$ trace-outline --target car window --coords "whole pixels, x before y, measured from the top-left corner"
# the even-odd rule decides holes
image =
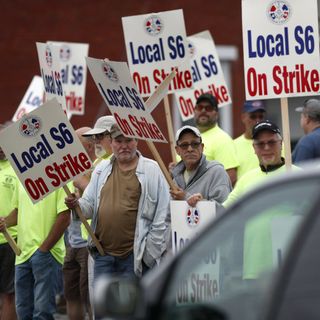
[[[184,254],[180,256],[174,269],[171,273],[167,288],[165,292],[160,319],[186,320],[191,319],[220,319],[219,314],[214,311],[220,311],[230,319],[256,319],[261,306],[271,283],[270,278],[280,267],[292,235],[304,217],[311,209],[319,194],[319,181],[315,179],[301,179],[275,185],[270,188],[262,190],[241,201],[210,229],[206,230],[202,237],[196,239]]]
[[[292,247],[285,265],[279,276],[279,280],[275,289],[275,293],[272,297],[271,307],[268,306],[268,319],[277,320],[283,320],[287,319],[294,320],[306,319],[310,320],[315,319],[320,319],[320,310],[319,306],[320,294],[320,258],[319,254],[320,232],[320,198],[313,208],[313,214],[309,216]]]

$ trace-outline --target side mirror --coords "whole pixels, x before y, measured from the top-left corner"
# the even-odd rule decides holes
[[[105,316],[117,319],[129,318],[134,319],[138,309],[138,305],[142,303],[142,289],[137,278],[122,278],[110,277],[105,275],[97,279],[95,286],[94,297],[94,301],[96,313],[99,316]]]

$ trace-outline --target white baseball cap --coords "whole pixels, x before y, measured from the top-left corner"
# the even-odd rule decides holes
[[[116,122],[113,116],[105,116],[98,118],[98,119],[95,124],[93,129],[90,130],[83,134],[81,135],[84,136],[90,136],[103,133],[106,131],[110,132],[111,128]]]
[[[181,135],[186,131],[190,131],[196,135],[197,137],[201,138],[201,134],[199,130],[197,130],[199,129],[193,126],[191,126],[187,125],[182,127],[176,132],[176,136],[175,138],[176,144],[180,138]]]

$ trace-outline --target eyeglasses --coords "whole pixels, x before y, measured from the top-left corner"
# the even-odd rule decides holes
[[[190,143],[186,143],[178,144],[178,148],[179,147],[184,150],[187,150],[189,147],[190,145],[192,149],[197,149],[201,144],[201,142],[192,142]]]
[[[275,147],[278,142],[282,140],[269,140],[271,141],[263,142],[255,142],[254,145],[255,146],[260,149],[265,149],[266,145],[267,146],[270,148],[271,148]]]
[[[265,114],[251,114],[249,115],[250,119],[255,120],[260,119],[258,120],[263,120],[265,116],[263,115]]]
[[[110,136],[110,134],[107,130],[106,132],[98,134],[95,134],[93,137],[94,140],[96,141],[103,140],[106,136]]]
[[[195,106],[195,110],[198,110],[196,111],[202,112],[204,110],[207,112],[217,111],[217,108],[211,105],[202,105],[200,104]]]

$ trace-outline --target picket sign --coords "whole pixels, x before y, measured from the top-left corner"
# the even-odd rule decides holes
[[[169,74],[174,69],[179,75],[171,83],[167,90],[169,94],[178,91],[192,88],[192,77],[190,67],[190,58],[183,14],[183,9],[154,13],[124,17],[123,16],[122,21],[127,57],[131,75],[135,82],[140,93],[143,97],[147,97],[154,93],[163,78],[165,81],[165,74]],[[169,139],[170,150],[173,162],[176,162],[176,157],[172,121],[168,96],[164,97],[164,108]]]
[[[167,142],[164,136],[152,117],[151,112],[164,97],[167,93],[170,81],[175,76],[174,72],[169,75],[164,84],[160,84],[146,103],[142,99],[130,74],[127,64],[123,62],[118,62],[107,60],[100,60],[88,57],[87,62],[88,67],[99,90],[107,106],[114,117],[118,125],[120,130],[124,136],[132,138],[145,140],[151,151],[154,157],[157,161],[168,183],[175,191],[177,188],[173,182],[171,177],[153,143],[154,142]],[[134,119],[140,119],[147,122],[154,128],[153,132],[146,131],[137,129],[137,121]],[[115,98],[113,92],[119,92],[123,98],[121,101]],[[126,94],[125,90],[131,94]]]
[[[242,15],[245,86],[247,100],[280,98],[286,169],[290,171],[291,165],[290,131],[289,126],[288,97],[308,96],[319,95],[320,81],[320,62],[318,20],[317,0],[308,0],[308,6],[305,2],[297,0],[284,1],[268,0],[259,1],[251,0],[242,0]]]
[[[71,194],[66,184],[78,176],[82,175],[91,169],[91,161],[60,105],[57,99],[52,99],[42,105],[19,119],[12,125],[1,131],[0,140],[2,148],[7,156],[10,163],[22,185],[33,203],[36,203],[59,188],[63,187],[67,195]],[[79,217],[86,227],[100,253],[103,254],[103,250],[86,221],[79,207],[76,211]],[[5,234],[7,240],[10,245],[16,254],[19,254],[19,249],[11,238]],[[65,168],[64,175],[60,175],[61,168]],[[11,141],[15,141],[14,145]]]

